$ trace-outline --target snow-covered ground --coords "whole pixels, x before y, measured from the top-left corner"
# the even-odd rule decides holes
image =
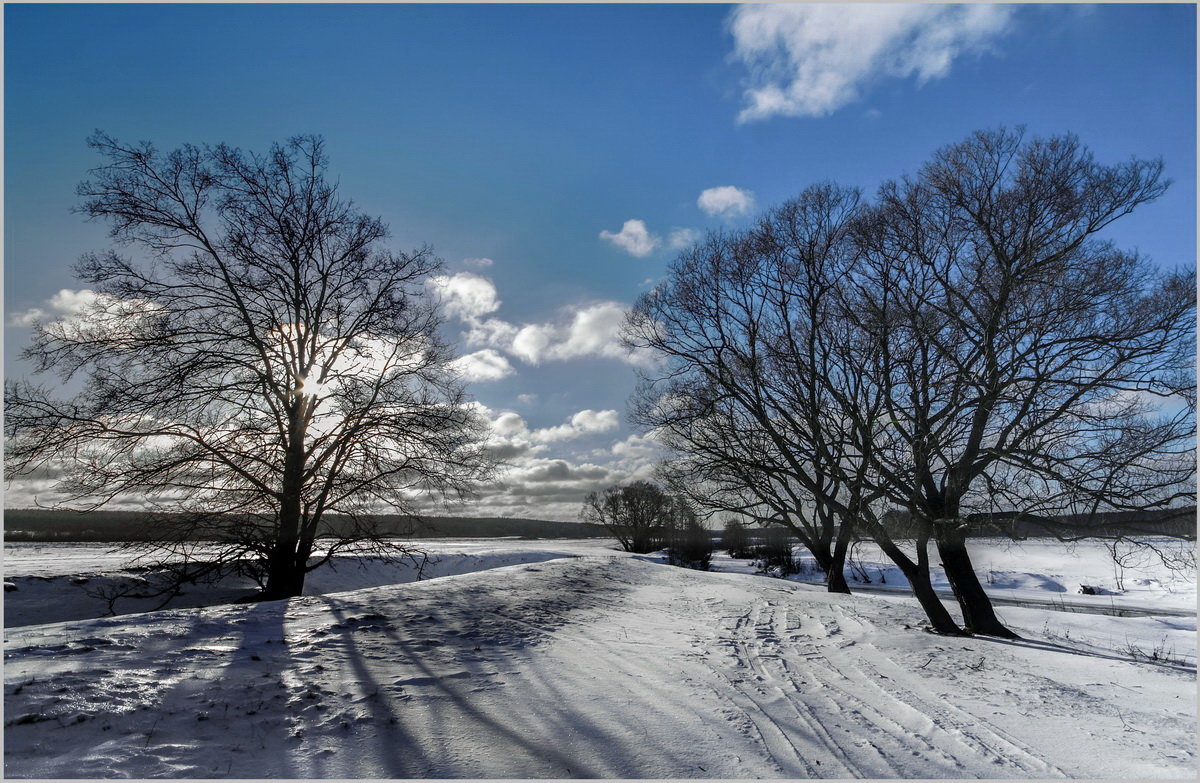
[[[1024,640],[938,637],[919,630],[924,619],[912,599],[897,595],[831,595],[812,585],[743,573],[698,573],[606,550],[601,542],[491,542],[441,545],[481,566],[501,556],[572,554],[422,581],[323,593],[285,601],[188,609],[9,628],[5,642],[5,774],[10,777],[727,777],[985,777],[1192,778],[1196,768],[1195,616],[1120,617],[1011,606],[998,609]],[[1063,602],[1099,598],[1073,594],[1073,579],[1099,582],[1100,558],[1068,567],[1021,552],[1007,560],[998,552],[993,570],[1044,575],[1064,587]],[[1153,602],[1196,589],[1176,576]],[[990,590],[1031,589],[1027,582],[996,579]],[[1159,648],[1158,662],[1142,661],[1129,647]],[[18,572],[6,561],[6,580]]]
[[[115,545],[79,544],[14,543],[5,545],[4,572],[5,583],[4,612],[5,627],[101,617],[107,615],[145,612],[158,608],[161,599],[122,598],[111,604],[103,596],[113,587],[141,577],[140,572],[129,569],[130,552],[114,549]],[[606,552],[616,542],[604,539],[554,540],[486,539],[427,539],[418,544],[429,557],[388,564],[344,556],[312,572],[306,580],[304,594],[311,595],[410,582],[522,563],[541,561],[595,551]],[[258,590],[249,578],[229,578],[216,585],[189,585],[184,594],[172,600],[168,608],[192,608],[233,602]]]

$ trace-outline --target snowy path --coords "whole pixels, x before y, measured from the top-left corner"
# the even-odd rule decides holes
[[[1189,777],[1195,774],[1195,670],[1141,663],[1042,643],[935,637],[915,629],[922,619],[913,606],[891,599],[829,595],[807,586],[744,575],[693,572],[625,557],[587,557],[515,566],[435,580],[252,605],[173,611],[9,630],[5,656],[5,773],[11,777],[717,777]]]

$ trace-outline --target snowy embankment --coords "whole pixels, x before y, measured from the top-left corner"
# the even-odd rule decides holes
[[[592,550],[591,554],[413,583],[256,604],[182,610],[26,627],[5,634],[5,773],[11,777],[702,777],[1192,777],[1196,771],[1194,667],[1134,661],[1115,648],[1042,637],[1043,623],[1058,616],[1093,627],[1142,619],[1003,608],[1004,617],[1029,638],[1021,641],[938,637],[918,630],[924,619],[912,602],[891,597],[830,595],[813,586],[743,574],[696,572]]]
[[[140,573],[127,567],[131,554],[103,544],[43,544],[22,543],[5,545],[5,573],[4,622],[5,628],[72,620],[150,611],[159,607],[161,599],[120,598],[111,605],[103,596],[114,587],[140,578]],[[315,595],[392,584],[399,584],[523,563],[539,562],[589,551],[602,551],[607,541],[568,540],[565,545],[553,540],[527,541],[504,539],[431,539],[417,543],[428,555],[427,559],[402,560],[391,564],[343,556],[311,573],[306,580],[304,594]],[[189,585],[182,595],[172,600],[168,608],[193,608],[234,602],[258,591],[251,579],[230,577],[217,585]]]
[[[1125,542],[1117,544],[1118,564],[1105,541],[1061,542],[1047,537],[1016,541],[1000,538],[969,538],[967,547],[986,593],[1003,602],[1027,602],[1056,606],[1067,611],[1160,612],[1164,610],[1195,613],[1197,593],[1195,562],[1189,554],[1195,551],[1196,542],[1171,539],[1145,539],[1169,560],[1177,562],[1180,567],[1168,568],[1163,557],[1148,548]],[[898,591],[911,596],[905,577],[876,545],[865,541],[853,546],[845,574],[853,589],[875,592]],[[717,552],[713,562],[714,570],[752,574],[756,568],[752,560],[736,560]],[[795,551],[804,571],[788,578],[803,582],[820,580],[821,576],[811,556],[798,546]],[[937,561],[936,552],[931,551],[931,581],[936,591],[950,596],[950,583]],[[1081,594],[1084,585],[1093,590],[1093,594]]]

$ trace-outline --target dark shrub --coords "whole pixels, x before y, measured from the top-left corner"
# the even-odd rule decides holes
[[[753,553],[751,542],[744,523],[736,519],[731,518],[726,521],[722,538],[723,547],[730,557],[741,559],[752,557]]]
[[[753,553],[758,569],[765,573],[785,577],[799,572],[800,568],[793,555],[793,540],[789,531],[783,528],[767,528],[762,533],[761,543],[753,549]]]
[[[668,560],[671,564],[700,570],[709,570],[713,553],[716,548],[709,531],[693,516],[686,521],[680,529],[675,532],[668,550]]]

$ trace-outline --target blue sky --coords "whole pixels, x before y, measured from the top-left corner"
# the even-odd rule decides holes
[[[721,5],[413,6],[373,5],[130,5],[5,5],[5,368],[10,375],[23,371],[15,355],[28,336],[25,314],[66,312],[79,298],[69,266],[85,251],[108,246],[105,230],[70,213],[75,185],[97,161],[83,141],[96,128],[126,140],[149,139],[165,150],[184,142],[224,142],[254,150],[297,133],[321,133],[345,194],[389,223],[399,248],[431,243],[448,266],[442,289],[454,315],[449,328],[476,379],[470,386],[515,458],[506,487],[490,490],[467,512],[572,519],[584,492],[647,473],[654,453],[623,421],[637,357],[621,357],[611,338],[621,310],[662,273],[687,232],[745,224],[755,213],[827,178],[873,190],[881,181],[916,169],[933,150],[981,128],[1024,123],[1035,135],[1075,131],[1104,161],[1161,156],[1175,185],[1165,197],[1114,227],[1109,235],[1169,268],[1195,265],[1195,7],[1190,5],[737,7]],[[29,494],[11,487],[10,506]]]

